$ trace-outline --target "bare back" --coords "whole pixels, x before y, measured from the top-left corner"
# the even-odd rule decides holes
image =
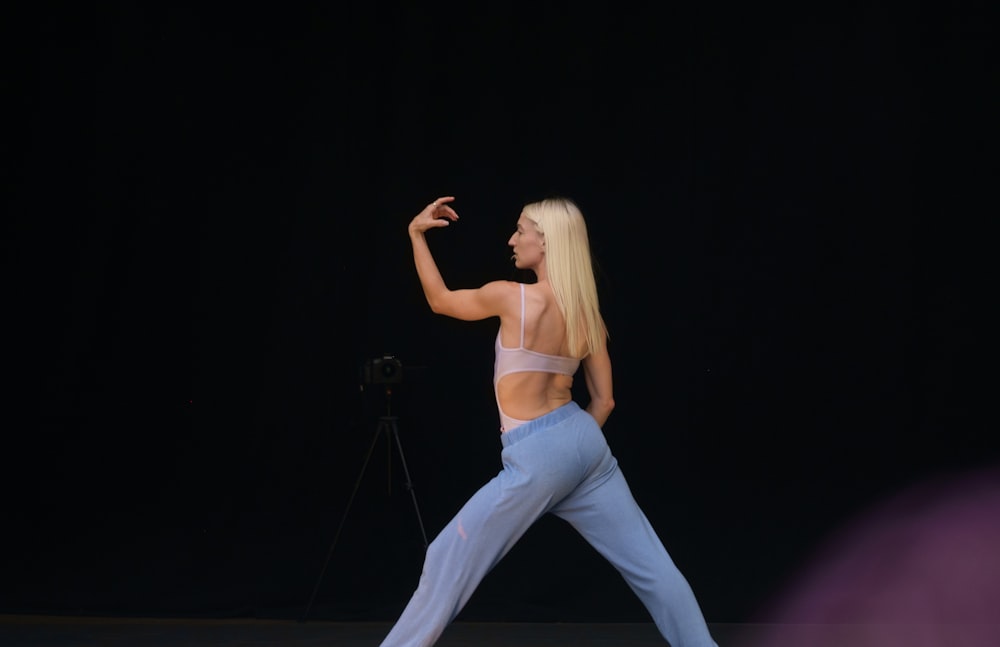
[[[496,393],[499,407],[503,413],[521,420],[530,420],[545,414],[571,401],[573,380],[572,375],[541,371],[519,371],[500,376],[496,383]],[[524,309],[523,346],[528,352],[568,359],[570,355],[565,327],[565,320],[557,304],[555,296],[547,282],[524,286]],[[520,286],[512,282],[511,299],[505,299],[498,340],[504,349],[517,349],[521,344],[521,307]]]

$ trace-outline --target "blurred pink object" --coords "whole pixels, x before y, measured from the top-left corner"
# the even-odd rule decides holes
[[[849,644],[853,647],[1000,647],[1000,469],[989,470],[921,483],[875,506],[830,538],[786,589],[765,611],[750,642],[753,647],[831,647]]]

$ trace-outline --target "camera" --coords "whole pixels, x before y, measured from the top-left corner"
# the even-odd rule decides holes
[[[363,372],[364,384],[394,384],[402,382],[402,373],[403,367],[401,362],[392,355],[387,354],[380,357],[370,359],[365,362]]]

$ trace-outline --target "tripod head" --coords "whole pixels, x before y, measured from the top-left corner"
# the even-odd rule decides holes
[[[403,375],[403,365],[393,354],[385,354],[366,360],[362,367],[362,389],[369,385],[379,385],[383,387],[385,398],[385,416],[391,416],[391,399],[393,385],[401,383]]]
[[[383,354],[382,356],[366,360],[363,367],[363,380],[365,384],[383,384],[388,385],[402,382],[403,372],[403,365],[394,355],[388,354]]]

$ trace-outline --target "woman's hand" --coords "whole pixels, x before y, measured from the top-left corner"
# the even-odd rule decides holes
[[[451,221],[456,221],[459,217],[455,211],[448,204],[456,199],[452,196],[441,197],[429,204],[411,220],[408,230],[411,235],[416,234],[422,234],[431,228],[448,226]]]

